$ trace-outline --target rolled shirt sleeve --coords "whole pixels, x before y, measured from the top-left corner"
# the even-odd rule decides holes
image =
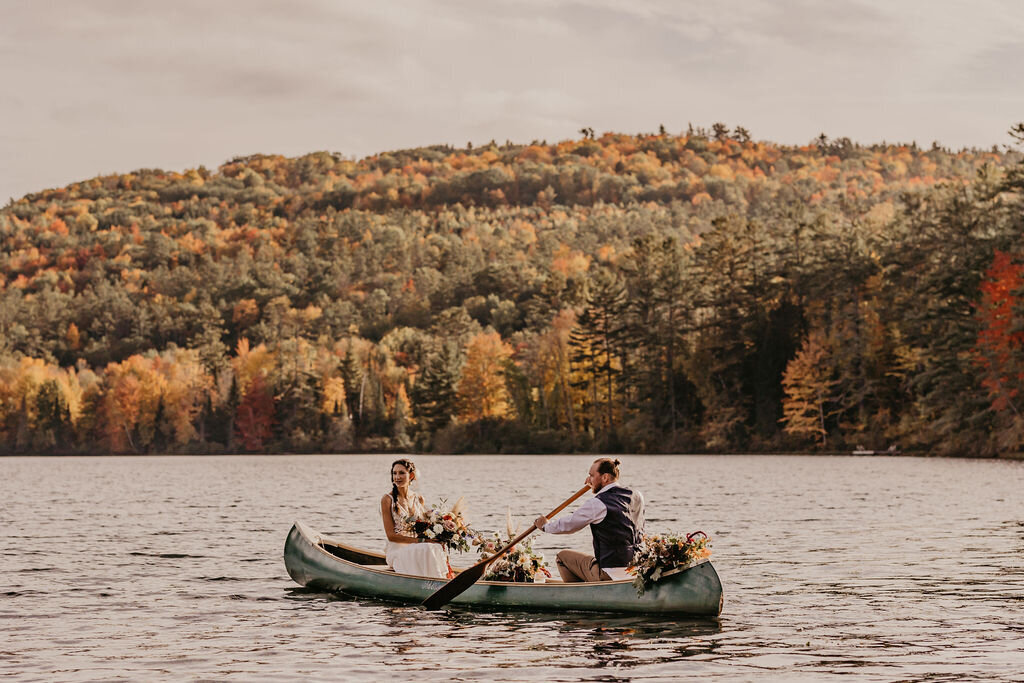
[[[548,522],[542,530],[548,533],[557,534],[566,534],[573,533],[591,524],[601,522],[607,516],[607,508],[601,500],[595,497],[587,500],[568,517],[559,518]]]

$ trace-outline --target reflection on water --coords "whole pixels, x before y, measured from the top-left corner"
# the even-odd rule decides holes
[[[458,607],[429,613],[415,606],[398,606],[388,602],[359,599],[301,588],[288,589],[288,599],[308,603],[346,603],[345,610],[368,611],[363,627],[378,633],[410,634],[409,638],[392,643],[389,650],[396,660],[392,665],[414,671],[439,657],[450,658],[446,671],[477,670],[478,663],[502,654],[510,659],[497,668],[575,670],[647,668],[691,657],[706,658],[714,655],[716,644],[711,637],[721,632],[718,619],[673,619],[655,620],[634,616],[526,612],[517,610],[484,612]],[[443,650],[437,651],[438,643],[443,643]]]
[[[625,457],[623,479],[646,492],[650,531],[707,531],[713,538],[715,564],[725,587],[725,609],[720,619],[669,619],[569,613],[481,612],[458,606],[436,612],[382,601],[358,600],[298,587],[286,575],[281,556],[285,535],[296,518],[359,547],[379,550],[384,543],[377,505],[386,488],[390,458],[369,456],[301,457],[0,459],[0,676],[45,680],[175,679],[438,680],[580,681],[673,680],[690,676],[719,680],[816,680],[839,673],[870,681],[1024,680],[1024,463],[888,458],[748,457]],[[480,529],[503,529],[507,510],[524,525],[579,488],[589,457],[421,457],[416,458],[427,500],[466,496],[471,521]],[[561,547],[587,549],[589,534],[538,537],[536,547],[550,558]]]

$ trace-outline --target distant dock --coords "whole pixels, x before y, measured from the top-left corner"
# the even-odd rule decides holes
[[[900,455],[901,451],[894,445],[885,450],[877,450],[867,449],[859,445],[850,453],[853,455],[873,456],[880,455]]]

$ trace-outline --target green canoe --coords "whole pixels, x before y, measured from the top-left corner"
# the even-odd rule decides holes
[[[544,611],[581,611],[656,614],[682,614],[716,616],[721,612],[723,598],[722,585],[712,563],[705,561],[694,566],[669,572],[639,597],[631,580],[581,583],[550,581],[546,583],[516,583],[479,581],[452,601],[455,605],[500,609],[511,608]],[[444,580],[400,574],[388,568],[382,554],[357,549],[321,535],[297,521],[290,530],[284,549],[284,561],[290,577],[302,586],[357,596],[413,603],[420,603],[445,584]]]

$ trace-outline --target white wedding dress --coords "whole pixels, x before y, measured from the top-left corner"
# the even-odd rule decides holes
[[[397,573],[435,578],[448,578],[448,564],[447,557],[442,546],[436,543],[395,543],[388,541],[385,550],[386,563]],[[398,512],[392,506],[392,514],[395,521],[395,533],[403,536],[414,537],[403,528],[402,520],[408,516],[417,514],[424,509],[419,496],[413,496],[412,500],[399,501]],[[392,497],[389,493],[388,498],[393,501]]]

